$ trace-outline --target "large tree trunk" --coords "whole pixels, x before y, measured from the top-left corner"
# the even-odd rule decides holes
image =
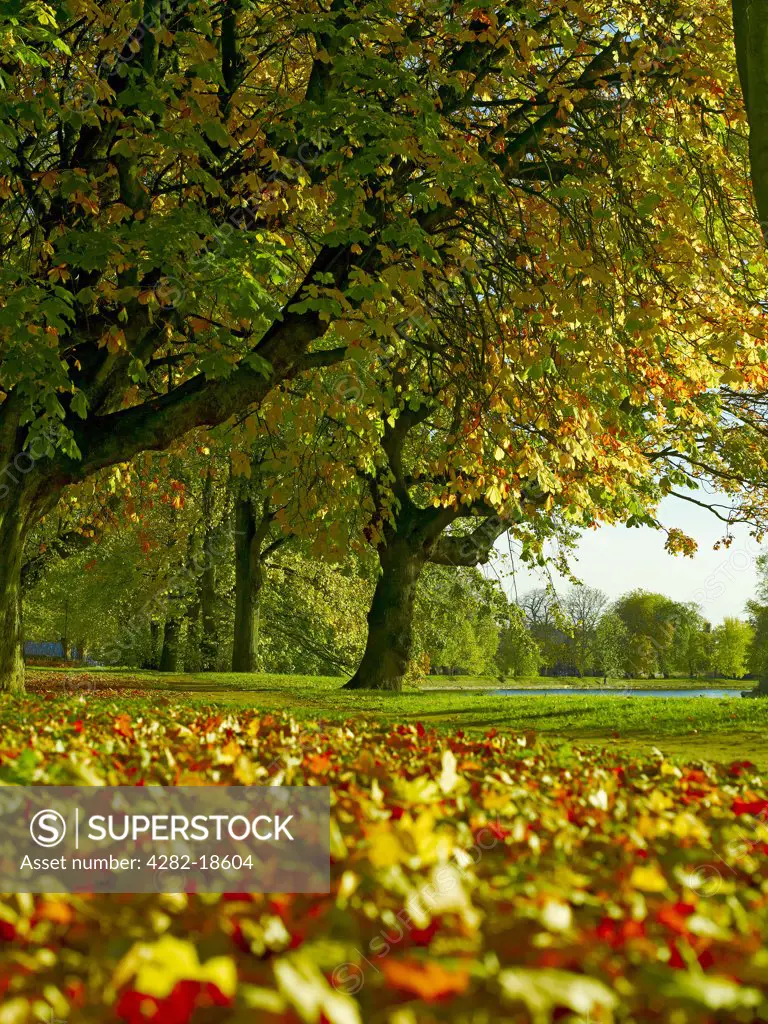
[[[175,672],[179,670],[179,658],[181,623],[180,619],[173,617],[168,617],[165,622],[163,637],[163,645],[160,660],[159,670],[163,672]]]
[[[17,695],[24,693],[24,673],[22,615],[21,570],[26,529],[24,517],[19,507],[15,506],[7,509],[0,520],[0,691]]]
[[[413,643],[413,617],[418,579],[426,562],[457,567],[487,562],[495,540],[508,526],[497,514],[486,515],[471,533],[455,536],[444,533],[457,516],[454,510],[419,509],[403,494],[404,506],[395,525],[386,529],[387,542],[379,547],[381,573],[367,618],[368,634],[365,651],[359,667],[344,688],[400,692],[411,658]]]
[[[232,672],[253,672],[256,659],[254,636],[254,616],[261,589],[261,566],[256,541],[257,528],[251,499],[245,497],[238,500],[236,506],[235,555],[235,613],[232,664]]]
[[[766,48],[768,44],[768,7],[765,2],[754,2],[750,0],[732,0],[734,35],[737,64],[749,129],[749,154],[751,176],[759,222],[764,239],[768,245],[768,63],[766,59]]]
[[[350,689],[366,689],[400,692],[411,656],[413,644],[413,616],[417,582],[427,558],[422,546],[414,537],[393,537],[388,545],[380,548],[381,575],[378,580],[368,615],[368,635],[365,651],[357,671],[344,686]]]

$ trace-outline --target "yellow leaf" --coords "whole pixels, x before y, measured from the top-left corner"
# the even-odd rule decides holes
[[[556,900],[549,900],[545,905],[541,913],[541,922],[549,931],[556,932],[568,931],[572,925],[572,913],[570,905]]]
[[[308,1024],[317,1024],[323,1015],[330,1024],[361,1024],[359,1009],[355,1001],[349,996],[333,989],[316,964],[307,957],[300,954],[295,954],[277,960],[273,968],[278,988],[284,999],[292,1005],[301,1019]]]
[[[227,956],[218,956],[210,959],[204,963],[196,980],[211,983],[216,986],[224,996],[230,998],[234,997],[237,987],[237,971],[233,960]]]
[[[579,974],[553,969],[510,968],[499,972],[498,979],[504,996],[511,1001],[525,1004],[535,1024],[551,1020],[552,1011],[558,1007],[566,1007],[585,1018],[592,1015],[595,1010],[606,1022],[612,1019],[611,1014],[618,1004],[618,998],[600,981],[583,974]]]
[[[372,827],[366,832],[370,845],[368,856],[370,863],[377,868],[392,867],[407,859],[407,854],[388,823],[383,823]]]
[[[445,750],[442,759],[442,771],[438,783],[443,793],[447,795],[455,786],[459,779],[456,769],[457,759],[451,750]]]
[[[233,774],[234,778],[243,785],[249,786],[254,784],[256,777],[256,773],[253,764],[245,754],[241,754],[237,759]]]
[[[667,881],[656,865],[639,865],[634,869],[629,883],[635,888],[641,891],[652,893],[665,891],[667,887]]]
[[[5,1002],[0,1009],[0,1024],[26,1024],[30,1019],[29,1015],[30,1007],[29,1000],[25,997],[17,997]]]
[[[332,857],[336,860],[346,859],[348,853],[347,848],[338,823],[336,819],[332,817],[330,825],[330,852]]]
[[[228,765],[234,764],[241,753],[240,745],[234,739],[230,739],[227,743],[220,751],[216,763]]]
[[[135,975],[134,987],[138,992],[161,999],[169,996],[178,982],[187,980],[213,983],[226,997],[233,998],[237,985],[237,975],[234,963],[228,956],[215,957],[201,964],[196,949],[191,942],[166,935],[154,943],[136,943],[115,970],[114,983],[119,987]]]

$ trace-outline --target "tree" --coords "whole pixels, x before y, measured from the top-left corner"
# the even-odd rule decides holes
[[[617,677],[623,674],[627,660],[627,648],[629,637],[627,628],[622,618],[614,612],[607,612],[600,617],[597,624],[593,641],[593,655],[596,667],[603,676],[604,683],[607,683],[609,677]]]
[[[471,567],[488,562],[495,540],[506,531],[515,531],[527,546],[525,555],[557,528],[558,517],[544,514],[545,507],[551,504],[532,482],[527,490],[515,473],[512,484],[505,480],[509,471],[498,463],[506,457],[496,438],[510,425],[499,410],[489,410],[463,431],[458,429],[470,409],[477,409],[475,392],[479,382],[462,368],[449,374],[427,361],[405,372],[401,363],[392,371],[393,389],[382,394],[384,408],[368,418],[369,428],[380,432],[379,450],[374,449],[363,478],[372,515],[364,534],[375,547],[380,570],[368,615],[368,637],[361,662],[346,687],[400,691],[412,657],[414,637],[414,609],[418,583],[425,566]],[[500,452],[495,469],[485,469],[486,458],[492,466],[494,448]]]
[[[454,568],[428,564],[420,579],[415,603],[412,663],[415,673],[422,667],[450,673],[486,674],[493,664],[499,644],[499,626],[507,602],[497,582],[486,579],[477,568]]]
[[[43,639],[60,636],[66,608],[70,637],[77,647],[86,646],[98,660],[158,668],[167,619],[176,619],[177,668],[180,661],[179,642],[187,605],[195,590],[195,575],[188,566],[190,551],[187,538],[194,535],[195,501],[188,502],[179,510],[159,500],[169,494],[158,489],[156,505],[150,511],[137,502],[136,523],[125,513],[122,500],[118,522],[106,524],[101,536],[68,557],[50,562],[46,571],[25,595],[25,616],[31,637]],[[165,660],[167,665],[174,642],[174,626],[168,628],[169,649]],[[133,488],[139,490],[139,480],[127,473]]]
[[[675,603],[663,594],[653,593],[638,589],[625,594],[615,602],[613,611],[622,619],[626,628],[629,642],[629,657],[627,668],[630,676],[650,676],[658,674],[668,675],[673,671],[674,649],[674,639]]]
[[[768,556],[764,553],[758,557],[756,565],[758,576],[757,598],[747,603],[749,620],[753,633],[748,659],[749,670],[758,680],[757,686],[751,693],[755,696],[768,696]]]
[[[576,647],[574,640],[574,626],[561,600],[552,588],[537,588],[528,592],[519,599],[518,607],[522,610],[527,627],[539,650],[542,665],[546,674],[562,675],[578,672]]]
[[[0,552],[0,688],[23,688],[19,575],[25,536],[69,484],[148,449],[162,449],[195,426],[223,422],[302,370],[342,359],[350,346],[384,348],[400,322],[418,314],[421,296],[466,260],[454,243],[483,209],[486,217],[498,191],[556,123],[561,104],[540,93],[544,77],[566,93],[595,94],[607,87],[597,70],[619,79],[633,61],[603,32],[590,39],[591,16],[579,30],[586,38],[576,61],[556,58],[544,40],[527,75],[521,109],[499,116],[491,147],[486,124],[474,122],[484,103],[465,79],[482,89],[506,78],[499,64],[520,62],[512,43],[529,28],[512,10],[490,20],[460,6],[447,17],[442,3],[432,0],[407,18],[396,2],[361,8],[354,0],[337,0],[324,12],[233,1],[223,14],[214,3],[125,5],[114,0],[82,10],[77,0],[64,0],[54,9],[30,2],[3,9],[3,121],[7,128],[0,155],[0,251],[2,255],[0,398]],[[539,159],[522,176],[528,181],[550,172]]]
[[[696,604],[675,602],[672,615],[673,635],[670,663],[674,672],[696,678],[706,671],[712,656],[711,646],[712,640],[710,623],[705,620]]]
[[[349,674],[359,660],[365,641],[365,609],[369,604],[372,590],[370,558],[366,566],[349,556],[333,563],[310,556],[306,546],[298,540],[281,550],[279,559],[266,561],[264,565],[266,580],[261,600],[260,656],[266,671],[289,673],[293,672],[339,676]]]
[[[275,513],[268,496],[257,502],[247,485],[241,484],[235,500],[235,517],[234,548],[236,577],[235,592],[234,636],[231,667],[233,672],[254,672],[259,666],[259,623],[262,592],[265,580],[264,560],[277,551],[289,538],[284,534],[274,534]]]
[[[713,629],[711,635],[711,662],[713,671],[720,676],[728,679],[741,678],[747,673],[750,648],[754,639],[754,631],[750,623],[731,617],[726,617],[721,624]]]
[[[749,672],[757,678],[758,682],[753,694],[761,696],[768,695],[768,605],[762,604],[756,601],[751,601],[747,604],[753,635],[752,642],[750,647],[748,661]]]
[[[541,427],[527,413],[546,396],[559,419],[546,427],[557,439],[552,463],[533,451],[520,479],[582,512],[583,490],[567,494],[558,479],[572,460],[593,466],[593,497],[609,517],[645,516],[657,495],[714,467],[722,480],[741,479],[756,466],[722,429],[720,386],[747,387],[759,371],[761,272],[744,256],[743,177],[723,22],[690,3],[670,0],[638,20],[636,5],[502,5],[496,12],[430,0],[409,11],[393,0],[371,5],[335,0],[329,9],[259,3],[142,4],[61,2],[54,9],[24,2],[3,8],[3,136],[0,153],[0,342],[0,688],[22,690],[20,572],[25,539],[67,486],[145,450],[165,448],[194,427],[224,422],[297,375],[364,352],[419,352],[451,369],[468,353],[489,355],[485,383],[506,370],[498,339],[510,329],[516,361],[510,408],[532,438]],[[651,458],[653,485],[632,490]],[[458,280],[463,299],[454,303],[442,288]],[[445,329],[449,311],[470,334]]]
[[[764,238],[768,241],[768,67],[765,56],[768,45],[768,12],[764,3],[756,3],[749,0],[732,0],[733,24],[738,71],[749,127],[749,155],[752,183],[757,211]]]
[[[528,628],[523,611],[515,604],[508,605],[507,620],[502,628],[496,658],[497,665],[502,676],[510,675],[514,677],[536,676],[543,662],[541,648]]]
[[[695,604],[676,602],[665,595],[637,589],[624,595],[614,604],[614,610],[626,625],[629,644],[629,659],[626,666],[629,674],[638,676],[662,674],[665,678],[675,674],[695,677],[705,670],[708,662],[709,633],[710,627]]]
[[[268,581],[267,563],[274,565],[276,555],[290,539],[307,554],[339,565],[364,547],[361,532],[363,520],[358,505],[359,493],[352,495],[349,482],[357,482],[355,463],[362,453],[350,426],[355,416],[346,409],[342,390],[331,381],[315,382],[305,375],[273,392],[258,410],[228,432],[232,470],[230,484],[235,519],[235,606],[232,672],[252,672],[259,664],[259,645],[264,589]]]
[[[546,588],[535,588],[522,596],[518,602],[518,606],[522,612],[529,627],[547,626],[554,625],[556,618],[556,598],[554,593]]]
[[[574,652],[573,656],[576,667],[581,676],[588,671],[595,632],[602,613],[607,603],[607,596],[599,589],[580,585],[572,588],[564,599],[564,611],[568,618],[572,636]]]

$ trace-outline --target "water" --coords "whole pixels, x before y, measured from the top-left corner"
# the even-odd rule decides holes
[[[522,696],[543,695],[600,696],[631,697],[655,697],[678,698],[706,697],[711,698],[729,698],[741,696],[741,689],[717,689],[713,688],[699,689],[649,689],[587,688],[581,689],[561,687],[548,687],[546,688],[517,688],[496,690],[494,694]]]

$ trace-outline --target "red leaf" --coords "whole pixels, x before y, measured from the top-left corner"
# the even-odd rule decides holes
[[[768,800],[757,799],[747,800],[740,798],[736,798],[733,802],[731,808],[734,814],[738,815],[745,814],[758,816],[759,815],[768,815]]]

